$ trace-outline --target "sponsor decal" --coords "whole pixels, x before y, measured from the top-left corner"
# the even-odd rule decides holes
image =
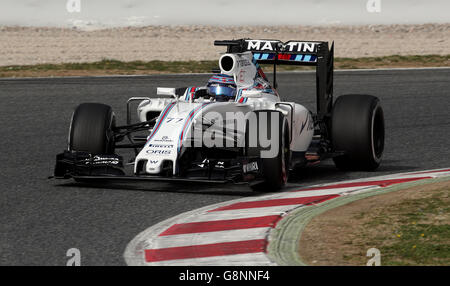
[[[149,143],[148,148],[173,148],[174,146],[175,145],[161,144],[150,144]]]
[[[167,136],[162,136],[161,138],[153,140],[153,141],[158,142],[170,142],[174,141],[172,140]]]
[[[169,155],[171,154],[171,150],[162,150],[158,149],[154,150],[151,149],[146,151],[147,154],[156,155]]]
[[[284,43],[280,41],[272,40],[246,40],[247,44],[247,50],[252,51],[266,51],[271,52],[275,51],[284,52],[294,52],[313,53],[317,53],[317,48],[319,43],[313,42],[309,42],[289,41]]]
[[[246,40],[247,44],[248,42],[247,50],[266,51],[264,50],[270,51],[274,51],[276,46],[275,44],[280,42],[278,41],[258,40]]]
[[[118,165],[120,162],[119,158],[115,157],[113,157],[101,156],[97,155],[93,157],[93,159],[92,164],[96,165],[103,164],[107,164]],[[91,162],[86,162],[86,164],[89,164]]]
[[[249,60],[245,59],[240,59],[236,62],[238,62],[238,66],[241,67],[250,66],[251,64]]]
[[[256,162],[251,162],[243,165],[243,172],[246,173],[257,171],[259,170],[257,162],[255,161]]]

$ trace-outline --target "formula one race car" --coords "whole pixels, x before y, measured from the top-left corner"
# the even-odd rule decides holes
[[[83,103],[75,109],[70,126],[68,149],[56,157],[55,178],[73,178],[77,181],[103,180],[186,181],[223,183],[227,182],[248,183],[254,190],[271,191],[281,188],[286,182],[290,170],[329,158],[333,159],[337,168],[349,170],[374,170],[379,166],[384,147],[384,119],[379,100],[375,96],[350,94],[339,96],[333,104],[333,65],[334,43],[329,49],[328,42],[260,40],[242,39],[226,41],[215,41],[215,45],[227,47],[227,52],[219,58],[220,72],[214,74],[203,87],[157,88],[157,97],[146,97],[130,98],[127,104],[127,125],[117,126],[115,115],[110,106],[97,103]],[[282,101],[276,89],[276,65],[310,65],[316,67],[316,112],[310,111],[298,103]],[[134,155],[130,162],[133,167],[132,174],[127,174],[123,158],[115,151],[121,148],[134,149]],[[271,84],[259,64],[273,64],[273,79]],[[137,114],[140,122],[131,123],[131,103],[138,101]],[[120,144],[125,139],[130,142]]]

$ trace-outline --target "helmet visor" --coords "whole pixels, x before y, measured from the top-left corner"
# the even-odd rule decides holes
[[[236,90],[235,88],[230,86],[216,85],[213,84],[208,87],[208,93],[211,95],[222,97],[225,97],[229,99],[233,98],[235,96]]]

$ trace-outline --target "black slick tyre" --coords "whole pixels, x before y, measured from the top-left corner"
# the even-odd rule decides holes
[[[351,94],[349,95],[343,95],[337,98],[332,111],[331,132],[332,144],[335,151],[343,151],[344,154],[333,158],[336,167],[342,170],[357,170],[372,171],[378,168],[380,164],[384,149],[384,143],[385,135],[383,110],[377,97],[366,95]]]
[[[73,114],[69,134],[69,145],[68,147],[70,151],[79,151],[94,154],[114,154],[114,136],[113,129],[115,126],[115,117],[111,107],[110,106],[98,103],[83,103],[77,107]]]
[[[276,191],[283,187],[286,184],[288,177],[290,162],[290,155],[289,144],[290,140],[288,123],[284,115],[280,111],[266,110],[259,111],[255,111],[256,118],[256,122],[255,126],[249,126],[249,122],[247,122],[246,142],[248,156],[260,157],[262,166],[261,166],[263,180],[251,185],[252,190],[260,192],[271,192]],[[260,124],[268,128],[266,133],[268,139],[270,138],[270,142],[276,142],[279,146],[264,146],[259,139],[260,137],[259,132],[261,131]],[[263,151],[267,151],[272,148],[275,156],[261,156]],[[253,139],[256,144],[251,144],[250,133],[257,137]],[[273,130],[272,121],[277,119],[274,125],[277,130]],[[273,140],[270,137],[272,134],[277,137]],[[249,132],[249,128],[253,128],[254,132]]]

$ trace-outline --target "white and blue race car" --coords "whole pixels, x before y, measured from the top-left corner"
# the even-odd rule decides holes
[[[288,41],[240,39],[228,41],[215,41],[215,45],[226,46],[228,51],[219,58],[220,71],[212,76],[204,86],[176,88],[158,88],[155,97],[129,98],[127,105],[127,125],[117,127],[114,111],[107,105],[96,103],[83,103],[74,110],[70,126],[68,149],[57,155],[55,177],[87,182],[96,180],[187,181],[218,183],[248,183],[254,190],[269,191],[280,189],[287,181],[290,170],[332,157],[338,169],[374,170],[379,166],[384,148],[384,120],[382,107],[376,97],[368,95],[341,95],[333,103],[333,44],[330,49],[327,42]],[[311,65],[316,67],[317,107],[314,113],[298,103],[282,101],[276,89],[276,66],[281,64],[300,65]],[[124,167],[124,158],[116,151],[125,148],[134,150],[132,173],[127,173]],[[259,64],[274,64],[274,77],[271,83],[262,70]],[[140,122],[131,123],[131,102],[140,101],[136,111]]]

